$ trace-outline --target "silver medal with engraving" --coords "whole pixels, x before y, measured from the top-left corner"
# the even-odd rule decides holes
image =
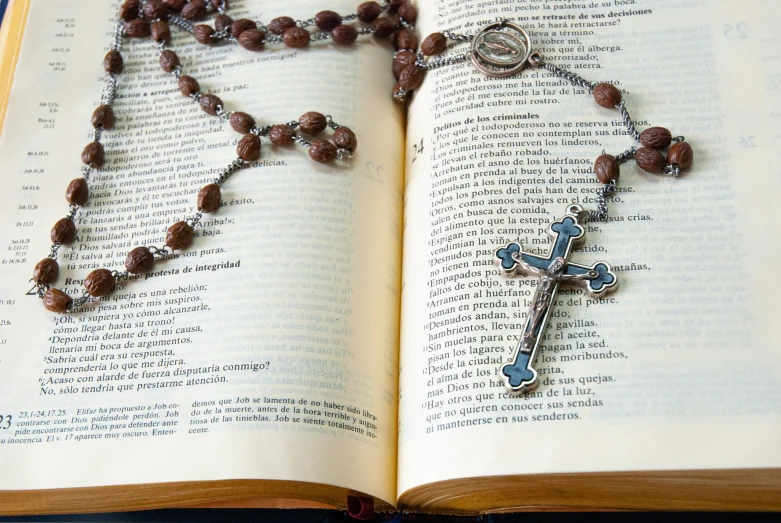
[[[480,71],[489,76],[496,77],[504,77],[518,73],[526,67],[531,53],[531,42],[528,33],[518,25],[505,20],[486,25],[473,37],[470,54],[472,62]]]

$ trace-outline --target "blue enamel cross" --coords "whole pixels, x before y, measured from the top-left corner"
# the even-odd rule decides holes
[[[537,373],[532,366],[551,310],[555,301],[559,283],[580,283],[592,296],[599,297],[616,289],[618,280],[606,262],[598,262],[590,267],[567,262],[573,247],[585,241],[585,230],[578,222],[583,210],[578,204],[567,207],[566,216],[552,222],[547,233],[555,240],[547,257],[524,252],[519,243],[512,242],[495,251],[495,262],[505,276],[511,277],[521,273],[537,275],[539,280],[529,311],[523,332],[513,353],[511,361],[501,366],[500,372],[507,387],[514,391],[532,390],[537,384]]]

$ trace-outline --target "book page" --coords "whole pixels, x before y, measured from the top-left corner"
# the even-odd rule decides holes
[[[121,282],[109,297],[88,302],[80,311],[64,315],[47,312],[31,290],[33,266],[50,252],[49,228],[68,211],[64,188],[81,172],[80,151],[92,138],[90,115],[106,91],[102,59],[110,47],[119,2],[33,0],[0,147],[5,176],[2,211],[0,282],[0,468],[12,472],[0,478],[0,490],[32,489],[227,479],[296,480],[340,486],[395,501],[397,378],[403,125],[401,110],[386,95],[392,85],[390,45],[362,35],[354,45],[338,48],[329,39],[299,50],[272,43],[258,53],[227,43],[206,47],[175,27],[171,29],[184,72],[199,80],[202,92],[218,94],[227,110],[251,113],[259,126],[295,121],[307,111],[318,111],[353,129],[359,139],[355,157],[326,165],[314,163],[302,146],[276,147],[264,139],[260,160],[233,174],[222,187],[222,208],[204,217],[192,246],[136,278]],[[90,177],[90,200],[77,216],[78,241],[60,248],[57,287],[77,296],[89,271],[104,267],[122,271],[127,251],[139,245],[163,245],[167,226],[195,213],[196,193],[235,158],[239,134],[180,93],[175,78],[161,71],[155,44],[148,39],[124,39],[124,64],[115,105],[116,129],[102,133],[107,163]],[[230,16],[267,22],[280,15],[306,20],[322,9],[316,2],[230,1]],[[344,15],[356,11],[354,2],[337,0],[329,5]]]
[[[504,387],[498,370],[516,346],[539,280],[535,277],[504,278],[492,263],[495,250],[517,240],[529,252],[546,256],[550,247],[548,225],[574,203],[595,210],[597,187],[592,163],[603,151],[616,155],[634,145],[617,110],[599,107],[587,91],[538,68],[507,78],[487,78],[466,62],[430,71],[411,103],[408,126],[402,312],[399,494],[426,483],[463,477],[570,472],[781,467],[781,337],[772,316],[781,287],[776,266],[779,259],[778,234],[772,233],[781,181],[778,176],[781,68],[775,20],[781,12],[778,3],[667,2],[498,2],[446,0],[421,4],[419,36],[446,29],[471,34],[501,16],[524,26],[544,59],[592,81],[614,82],[639,130],[658,124],[685,138],[694,148],[694,166],[677,179],[645,173],[632,161],[622,164],[617,192],[610,198],[608,222],[587,222],[585,243],[571,254],[569,261],[590,266],[600,260],[611,264],[619,281],[618,291],[595,300],[576,285],[560,285],[536,361],[540,384],[535,391],[515,398]]]

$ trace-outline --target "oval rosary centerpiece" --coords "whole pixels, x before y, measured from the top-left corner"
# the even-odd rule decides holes
[[[530,38],[524,29],[513,23],[505,21],[489,24],[481,29],[474,37],[471,48],[471,58],[473,63],[480,71],[489,76],[498,77],[508,76],[519,72],[527,65],[531,50]]]

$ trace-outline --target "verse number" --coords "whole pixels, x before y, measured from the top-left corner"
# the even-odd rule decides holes
[[[741,137],[739,144],[740,147],[745,148],[751,148],[756,147],[755,138],[754,136],[749,136],[747,137]]]
[[[424,148],[424,140],[422,137],[419,146],[417,144],[413,145],[413,155],[412,162],[413,164],[416,160],[419,154],[423,152]]]
[[[746,22],[739,22],[735,24],[724,24],[724,37],[729,40],[740,39],[744,39],[749,38],[745,31],[746,26]]]
[[[6,430],[10,428],[11,426],[12,416],[10,415],[0,415],[0,430]]]

